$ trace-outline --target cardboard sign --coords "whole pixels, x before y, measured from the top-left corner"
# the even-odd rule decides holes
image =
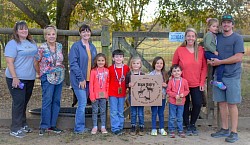
[[[169,32],[169,41],[172,42],[183,42],[185,37],[185,32]]]
[[[131,78],[131,82],[135,84],[133,85],[135,86],[131,87],[131,106],[162,106],[162,76],[158,75],[132,75]]]

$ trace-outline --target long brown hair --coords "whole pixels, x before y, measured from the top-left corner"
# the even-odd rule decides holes
[[[18,21],[20,22],[16,22],[13,29],[13,33],[12,38],[18,43],[20,43],[21,42],[19,37],[17,33],[18,30],[27,29],[28,29],[28,26],[26,22],[24,21]],[[34,41],[32,37],[28,31],[28,35],[26,39],[32,43],[34,43]]]
[[[154,58],[152,64],[153,69],[155,70],[155,66],[158,60],[162,60],[163,62],[163,66],[161,70],[164,81],[165,82],[167,83],[168,81],[169,76],[168,75],[165,69],[165,62],[163,58],[159,56],[158,56]]]
[[[187,28],[185,32],[185,38],[188,32],[194,32],[196,37],[196,39],[194,43],[194,51],[195,57],[194,55],[196,62],[198,59],[198,45],[197,38],[198,36],[196,30],[193,28]],[[184,47],[188,46],[187,45],[187,41],[185,39],[184,42],[179,46]]]
[[[97,61],[99,57],[103,57],[105,59],[105,63],[104,67],[107,68],[108,65],[106,64],[108,64],[107,61],[105,54],[101,53],[98,53],[95,57],[94,62],[92,68],[93,70],[93,68],[97,68],[98,66],[97,65]]]

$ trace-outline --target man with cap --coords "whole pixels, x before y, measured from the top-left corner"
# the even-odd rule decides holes
[[[225,66],[222,79],[224,84],[227,86],[227,90],[221,90],[217,87],[213,87],[213,100],[219,104],[220,113],[221,117],[221,128],[218,132],[210,134],[212,137],[217,138],[222,137],[226,137],[224,141],[232,143],[238,140],[237,128],[238,124],[238,111],[237,104],[241,103],[241,82],[240,84],[242,70],[241,65],[242,60],[244,52],[244,45],[243,38],[237,33],[233,32],[233,28],[235,23],[232,15],[227,14],[222,16],[222,20],[221,25],[223,30],[223,34],[218,34],[217,39],[217,50],[222,60],[215,59],[215,58],[208,62],[210,65],[215,66],[219,65],[224,64]],[[230,115],[231,123],[231,131],[229,128],[229,117]]]

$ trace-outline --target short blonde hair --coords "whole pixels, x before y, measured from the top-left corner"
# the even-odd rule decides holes
[[[54,30],[56,34],[57,37],[57,30],[56,26],[52,25],[49,25],[45,27],[43,33],[44,33],[44,37],[52,30]]]
[[[142,61],[140,57],[138,56],[133,56],[130,61],[130,66],[129,64],[130,70],[133,70],[132,65],[132,63],[136,61],[140,61],[140,66],[141,64],[140,69],[142,66]]]

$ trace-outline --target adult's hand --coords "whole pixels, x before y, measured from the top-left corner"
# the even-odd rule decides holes
[[[200,91],[204,91],[205,89],[205,87],[203,86],[201,86],[199,87]]]
[[[79,83],[79,88],[85,89],[86,87],[86,80],[83,81]]]
[[[12,82],[12,86],[13,88],[17,88],[19,86],[20,80],[18,78],[14,77]]]

